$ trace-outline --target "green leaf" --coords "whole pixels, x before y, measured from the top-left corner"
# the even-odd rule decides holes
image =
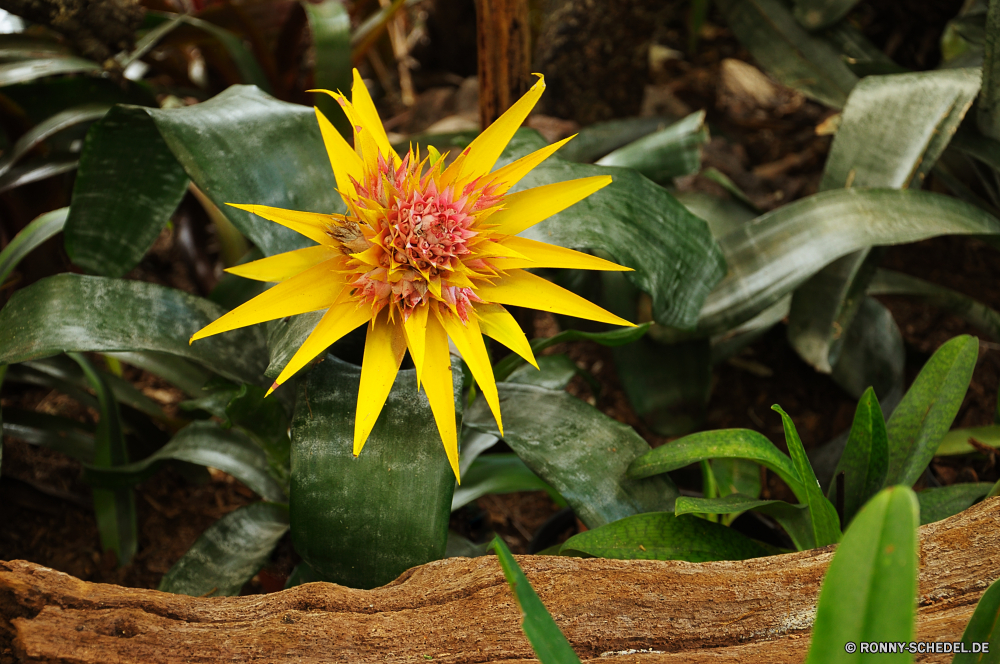
[[[1000,660],[1000,653],[994,644],[1000,642],[1000,581],[994,581],[979,600],[972,617],[966,627],[961,640],[965,649],[973,652],[956,654],[951,664],[997,664]],[[989,643],[994,649],[988,653],[975,653],[974,649],[983,643]]]
[[[727,24],[760,64],[781,83],[801,91],[808,96],[831,107],[840,108],[844,106],[848,94],[858,80],[841,58],[840,53],[828,43],[806,32],[789,10],[780,0],[717,0],[717,5],[725,18]]]
[[[0,161],[0,176],[7,174],[14,164],[45,140],[62,131],[80,124],[93,122],[100,119],[109,111],[111,105],[100,103],[89,103],[72,107],[45,119],[23,134],[9,150],[5,151]]]
[[[675,503],[675,515],[680,516],[686,514],[737,514],[752,510],[772,517],[788,534],[797,550],[808,550],[816,547],[809,511],[806,505],[794,505],[778,500],[760,500],[736,493],[717,498],[699,498],[680,496]]]
[[[801,502],[806,503],[806,491],[791,460],[786,456],[769,440],[758,432],[745,429],[726,429],[691,434],[658,447],[635,459],[628,469],[628,477],[643,478],[679,469],[702,460],[725,458],[746,459],[760,464],[779,475]]]
[[[851,92],[826,164],[820,190],[859,187],[919,188],[958,128],[979,91],[979,71],[970,69],[950,69],[926,72],[866,77]],[[864,248],[830,264],[798,288],[792,302],[789,325],[789,339],[799,354],[820,371],[829,373],[841,351],[845,331],[850,327],[867,285],[881,259],[881,254]]]
[[[1000,425],[995,424],[981,427],[962,428],[951,430],[943,436],[934,456],[951,456],[978,452],[978,449],[968,442],[970,438],[981,444],[987,445],[996,448],[1000,448]]]
[[[625,145],[661,129],[672,123],[675,119],[659,116],[661,117],[641,117],[618,119],[593,124],[581,129],[574,139],[560,149],[559,155],[564,160],[581,163],[590,163]]]
[[[125,488],[108,490],[94,488],[93,493],[95,513],[101,544],[104,550],[113,550],[116,554],[118,565],[124,567],[130,563],[138,548],[138,529],[134,494],[131,488]],[[95,437],[93,464],[96,468],[107,469],[128,464],[127,451],[118,407],[111,390],[102,376],[85,357],[77,353],[68,353],[69,357],[78,363],[94,391],[99,403],[100,416]]]
[[[58,56],[16,61],[0,64],[0,87],[31,81],[44,77],[62,74],[85,73],[96,73],[101,71],[101,66],[93,61],[73,56]]]
[[[890,270],[878,269],[867,292],[871,295],[905,295],[916,301],[950,312],[963,319],[983,332],[994,341],[1000,341],[1000,313],[980,302],[966,295],[945,287],[905,274]]]
[[[0,284],[5,283],[6,279],[24,257],[47,240],[63,230],[68,212],[68,208],[62,208],[46,213],[37,217],[21,230],[7,245],[0,254]]]
[[[637,513],[672,509],[677,490],[667,477],[648,480],[628,479],[625,472],[632,460],[649,450],[648,444],[631,428],[608,417],[593,407],[567,393],[533,386],[500,383],[498,389],[504,424],[504,440],[533,472],[558,491],[587,527],[594,528]],[[465,413],[465,426],[494,435],[500,434],[484,399],[480,398]]]
[[[85,481],[96,487],[111,488],[128,487],[143,481],[153,475],[166,460],[178,460],[218,469],[231,475],[266,500],[274,502],[287,502],[285,490],[270,474],[268,460],[263,450],[250,439],[247,434],[237,430],[224,430],[214,421],[192,423],[177,433],[168,444],[150,456],[138,462],[110,467],[92,467],[85,470]]]
[[[676,192],[675,197],[690,211],[707,222],[714,237],[720,238],[754,219],[759,214],[740,201],[729,198],[723,198],[698,191]]]
[[[815,30],[827,27],[837,22],[851,10],[858,0],[797,0],[794,4],[794,16],[804,27],[810,30]]]
[[[495,537],[490,545],[497,555],[498,562],[513,593],[515,602],[522,616],[522,628],[540,662],[544,664],[579,664],[580,660],[549,613],[505,544],[499,537]]]
[[[352,455],[354,424],[361,368],[329,357],[300,381],[292,425],[290,511],[294,549],[327,580],[353,587],[371,588],[386,584],[410,567],[443,557],[455,481],[425,394],[417,390],[415,370],[400,371],[378,420],[358,458]],[[453,362],[454,390],[457,417],[461,417],[462,388],[458,361]]]
[[[823,192],[801,199],[761,216],[718,240],[730,270],[708,297],[699,317],[698,330],[704,334],[714,334],[727,330],[759,313],[799,286],[823,266],[842,256],[868,246],[908,243],[943,234],[1000,234],[1000,220],[973,206],[948,196],[915,190],[862,189],[853,188]]]
[[[243,384],[225,408],[225,413],[230,423],[240,427],[249,435],[266,454],[272,475],[283,484],[287,485],[290,460],[290,442],[288,433],[289,419],[282,403],[277,399],[265,399],[266,391],[260,386]],[[260,494],[269,500],[277,500],[266,495]]]
[[[605,251],[616,263],[635,269],[625,275],[635,286],[653,297],[652,317],[661,324],[684,328],[693,326],[707,294],[725,272],[725,263],[705,222],[694,216],[665,190],[633,170],[571,163],[555,156],[549,158],[520,181],[513,190],[522,190],[542,185],[590,176],[612,175],[613,183],[576,204],[523,232],[523,237],[571,248]],[[520,130],[508,146],[498,166],[546,145],[542,138],[533,130]]]
[[[960,513],[985,496],[990,492],[993,483],[967,483],[957,484],[941,487],[931,487],[916,493],[920,508],[920,525],[924,525],[945,519]]]
[[[761,470],[758,464],[744,459],[723,459],[710,460],[710,466],[722,496],[733,493],[737,493],[754,498],[759,497],[761,490]]]
[[[351,24],[350,15],[341,0],[325,0],[319,3],[302,2],[311,30],[315,52],[314,88],[348,92],[352,84],[351,51]],[[351,136],[350,125],[336,101],[326,94],[318,93],[314,95],[314,103],[338,129],[345,136]]]
[[[180,291],[149,283],[67,274],[47,278],[17,292],[0,312],[0,328],[11,332],[0,339],[0,363],[12,363],[50,356],[66,351],[159,351],[194,361],[238,382],[261,382],[266,354],[260,330],[245,328],[188,344],[192,334],[224,313],[217,305]]]
[[[817,480],[793,422],[789,416],[777,405],[773,405],[771,409],[781,414],[787,447],[798,476],[804,488],[805,496],[805,503],[808,507],[816,546],[820,547],[836,543],[841,540],[841,529],[838,515],[835,508],[824,495]]]
[[[516,454],[491,454],[479,456],[462,476],[462,484],[456,487],[450,510],[454,511],[484,495],[528,491],[547,491],[556,503],[566,504],[549,485],[531,471]]]
[[[896,486],[883,490],[861,510],[845,534],[828,568],[820,593],[807,664],[824,664],[838,662],[910,662],[913,658],[907,653],[862,655],[846,653],[845,643],[862,644],[872,642],[910,642],[913,637],[916,612],[918,547],[917,530],[919,509],[916,497],[908,487]]]
[[[69,158],[57,154],[50,156],[31,160],[27,163],[15,166],[0,177],[0,194],[26,184],[42,180],[75,170],[78,165],[78,161],[75,157]]]
[[[123,352],[109,352],[104,355],[111,357],[162,378],[190,396],[201,395],[202,388],[211,376],[211,373],[197,365],[186,361],[174,355],[149,351],[127,351]]]
[[[682,560],[690,562],[701,562],[719,560],[741,560],[766,556],[769,552],[755,541],[730,528],[690,515],[678,517],[671,513],[661,512],[634,515],[570,537],[561,547],[560,554],[573,551],[596,557],[632,560]]]
[[[525,362],[506,378],[506,382],[534,385],[548,389],[559,390],[563,389],[581,369],[565,354],[541,356],[536,358],[538,370]]]
[[[477,544],[453,531],[449,529],[448,534],[448,540],[445,553],[445,558],[456,557],[478,557],[486,555],[489,546],[489,542],[485,542],[481,544]]]
[[[980,96],[977,117],[977,127],[983,135],[996,140],[1000,140],[1000,9],[995,2],[989,2],[986,17],[986,25],[984,45],[984,55],[982,69],[983,90]]]
[[[870,386],[859,400],[847,444],[834,472],[835,479],[842,471],[845,475],[842,518],[844,524],[849,524],[859,509],[883,487],[888,467],[888,442],[884,417],[874,390]],[[830,488],[830,500],[837,503],[837,485],[835,481]]]
[[[225,516],[208,528],[163,578],[158,587],[159,591],[196,596],[238,596],[243,585],[269,561],[272,550],[289,529],[288,509],[285,505],[263,502],[259,502],[241,507]]]
[[[89,463],[94,457],[94,436],[91,428],[71,419],[47,414],[7,408],[3,415],[3,435],[19,439],[31,444],[49,448],[83,462]]]
[[[890,311],[874,298],[864,296],[857,310],[855,322],[846,332],[842,351],[833,368],[831,378],[849,394],[858,399],[868,387],[873,387],[877,395],[881,395],[883,401],[895,403],[902,395],[905,375],[905,350],[902,335]]]
[[[633,168],[657,183],[669,183],[673,178],[696,173],[701,169],[701,146],[708,142],[709,136],[705,121],[705,111],[698,111],[678,122],[634,141],[617,149],[598,160],[596,164],[602,166],[612,166]]]
[[[925,365],[891,416],[887,424],[889,447],[889,464],[886,483],[911,485],[917,481],[934,455],[941,440],[950,427],[962,403],[978,358],[979,339],[963,334],[943,344]]]

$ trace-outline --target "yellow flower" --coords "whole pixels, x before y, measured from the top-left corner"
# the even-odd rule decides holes
[[[190,341],[257,323],[325,309],[324,316],[272,385],[270,393],[338,339],[366,322],[368,326],[355,423],[353,455],[360,453],[383,407],[407,348],[429,401],[452,469],[458,478],[458,453],[448,337],[462,354],[503,432],[497,390],[482,334],[487,334],[538,368],[525,335],[503,305],[521,306],[620,325],[633,325],[523,268],[568,268],[623,271],[629,269],[587,254],[523,238],[516,235],[611,183],[611,176],[596,176],[542,186],[512,194],[507,190],[570,139],[565,139],[491,172],[495,163],[544,90],[543,79],[467,147],[447,168],[435,150],[421,160],[418,147],[401,157],[392,148],[366,88],[355,69],[351,103],[340,93],[332,93],[354,126],[353,150],[317,108],[316,114],[340,194],[349,208],[346,215],[301,212],[256,205],[233,205],[287,227],[315,241],[316,245],[255,261],[226,271],[246,278],[278,284],[197,332]]]

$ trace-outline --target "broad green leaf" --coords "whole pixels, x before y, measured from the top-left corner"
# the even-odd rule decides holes
[[[845,651],[845,643],[862,644],[872,642],[910,642],[913,637],[916,612],[918,547],[917,530],[919,509],[916,497],[908,487],[896,486],[883,490],[861,510],[845,534],[826,573],[820,593],[807,664],[823,664],[841,662],[909,662],[913,659],[908,653],[884,654],[850,654]]]
[[[956,654],[951,664],[997,664],[1000,660],[1000,650],[994,645],[1000,641],[1000,582],[994,581],[979,600],[972,617],[966,627],[961,640],[964,645],[964,649],[972,652]],[[987,653],[975,653],[982,643],[988,643],[993,648]]]
[[[494,537],[489,547],[495,551],[500,566],[514,596],[515,602],[522,616],[522,628],[541,664],[580,664],[580,661],[507,547],[499,537]]]
[[[842,518],[844,524],[849,524],[859,509],[883,488],[888,466],[888,444],[885,421],[880,405],[873,389],[869,387],[859,400],[847,444],[834,472],[835,479],[842,471],[845,475],[843,496],[838,498],[843,501]],[[838,503],[837,485],[835,481],[830,488],[830,501]]]
[[[794,505],[778,500],[761,500],[736,493],[717,498],[697,498],[684,496],[678,497],[675,506],[675,515],[680,516],[686,514],[737,514],[751,510],[770,516],[784,529],[791,539],[797,550],[808,550],[816,547],[815,541],[808,509],[806,505]]]
[[[820,190],[860,187],[918,188],[945,148],[975,99],[980,87],[979,72],[970,68],[865,77],[850,94],[824,170]],[[881,259],[880,253],[864,248],[830,264],[798,288],[792,302],[788,333],[792,345],[805,360],[822,372],[828,373],[840,354],[845,331],[850,327],[867,285]]]
[[[565,503],[551,487],[531,471],[516,454],[492,454],[479,456],[471,465],[466,473],[462,475],[462,484],[456,487],[450,509],[454,511],[484,495],[528,491],[547,491],[556,503]]]
[[[328,355],[324,361],[300,381],[292,425],[290,511],[294,549],[327,580],[353,587],[371,588],[386,584],[410,567],[443,557],[455,480],[424,392],[417,390],[415,370],[400,371],[376,424],[358,458],[352,455],[354,424],[361,369]],[[461,371],[456,360],[452,365],[457,418],[461,416],[462,394]]]
[[[797,0],[794,4],[794,14],[797,20],[808,30],[815,30],[827,27],[837,22],[849,12],[858,0]]]
[[[460,476],[464,478],[465,474],[468,469],[479,455],[486,450],[492,448],[499,440],[499,438],[490,434],[482,433],[468,427],[464,427],[462,433],[460,443],[459,462]]]
[[[719,560],[741,560],[766,556],[770,552],[755,541],[730,528],[690,515],[676,517],[673,513],[661,512],[634,515],[573,536],[562,545],[560,553],[577,552],[596,557],[633,560],[682,560],[690,562],[701,562]]]
[[[576,204],[523,232],[524,237],[570,248],[600,250],[617,262],[636,271],[624,273],[635,286],[652,297],[652,317],[661,324],[682,328],[693,328],[705,297],[725,272],[725,262],[705,222],[694,216],[665,190],[633,170],[571,163],[554,155],[522,179],[514,189],[519,190],[589,176],[612,175],[613,183]],[[504,152],[498,166],[545,145],[544,140],[533,130],[520,130]]]
[[[147,115],[151,110],[143,107],[116,106],[88,132],[80,162],[64,236],[67,253],[76,264],[92,273],[113,277],[122,277],[134,267],[151,247],[188,189],[188,177],[160,136],[156,126]]]
[[[283,369],[312,332],[326,311],[316,311],[292,317],[288,320],[274,321],[267,326],[268,332],[269,363],[265,375],[270,381],[276,379]]]
[[[534,385],[548,389],[559,390],[563,389],[581,369],[565,354],[546,356],[540,356],[536,358],[538,370],[525,362],[506,378],[506,382]]]
[[[940,487],[933,487],[925,489],[916,493],[920,508],[920,525],[931,523],[953,516],[963,511],[988,494],[994,484],[988,483],[963,483]]]
[[[690,211],[707,222],[714,237],[719,238],[740,227],[744,224],[754,219],[758,214],[741,202],[727,198],[723,198],[698,191],[688,191],[675,194],[676,198]]]
[[[672,509],[677,490],[667,477],[644,480],[628,479],[625,472],[632,460],[650,450],[648,444],[631,428],[606,416],[595,408],[566,393],[533,386],[501,383],[498,388],[504,425],[504,440],[533,472],[559,492],[587,527],[594,528],[634,514]],[[465,426],[490,434],[500,435],[484,399],[480,398],[466,411]]]
[[[903,273],[882,269],[878,269],[867,291],[871,295],[905,295],[915,300],[950,312],[960,317],[983,332],[994,341],[1000,341],[1000,313],[984,304],[968,296],[948,288]]]
[[[14,164],[45,140],[62,131],[80,124],[93,122],[102,118],[111,107],[107,104],[99,103],[87,103],[64,110],[44,120],[23,134],[9,150],[5,151],[0,161],[0,177],[7,174]]]
[[[739,493],[754,498],[759,497],[761,490],[761,467],[752,461],[730,458],[711,459],[710,465],[720,491],[720,495],[724,496],[734,493]]]
[[[585,340],[592,341],[604,346],[615,347],[631,343],[641,338],[651,326],[648,322],[632,327],[619,327],[606,332],[587,332],[571,329],[562,331],[552,337],[532,339],[530,343],[533,353],[537,355],[546,349],[560,343]],[[528,364],[519,356],[512,353],[499,362],[493,370],[497,381],[505,381],[517,367]]]
[[[633,168],[652,180],[662,184],[669,183],[673,178],[696,173],[701,169],[701,146],[709,140],[704,111],[699,111],[678,122],[634,141],[617,149],[598,160],[596,164],[602,166],[612,166]]]
[[[717,0],[717,5],[725,18],[727,24],[760,64],[781,83],[799,90],[811,98],[834,108],[843,108],[848,94],[858,80],[841,58],[840,53],[828,43],[808,33],[780,0]]]
[[[995,424],[981,427],[962,428],[951,430],[943,436],[934,456],[951,456],[971,453],[980,451],[969,442],[970,438],[978,443],[1000,449],[1000,425]]]
[[[31,444],[49,448],[83,462],[88,463],[94,459],[94,436],[92,428],[70,419],[43,413],[8,408],[3,411],[3,435],[22,440]]]
[[[214,421],[192,423],[176,434],[169,443],[150,456],[138,462],[110,467],[91,467],[86,469],[84,477],[92,486],[110,488],[128,487],[143,481],[154,474],[165,461],[178,460],[218,469],[231,475],[266,500],[274,502],[288,502],[285,490],[269,473],[268,460],[263,450],[251,440],[247,434],[237,430],[224,430]]]
[[[266,454],[273,476],[283,484],[287,484],[290,459],[290,442],[288,432],[289,418],[280,399],[267,399],[265,390],[260,386],[243,384],[225,407],[225,413],[229,424],[241,427],[257,444]],[[269,500],[275,500],[267,496],[263,496]]]
[[[352,85],[351,51],[351,22],[349,13],[341,0],[325,0],[319,3],[303,2],[302,6],[305,10],[312,35],[315,52],[314,81],[314,88],[347,92]],[[352,134],[350,124],[335,100],[325,94],[317,93],[314,97],[315,104],[338,129],[341,133],[348,137]]]
[[[988,2],[982,71],[983,81],[982,92],[980,96],[976,120],[978,129],[983,135],[996,140],[1000,140],[1000,9],[995,2]]]
[[[777,474],[803,503],[807,502],[805,489],[791,460],[785,455],[769,440],[758,432],[745,429],[729,429],[695,433],[662,445],[635,459],[628,469],[628,477],[643,478],[679,469],[702,460],[725,458],[746,459],[760,464]]]
[[[856,324],[851,325],[844,336],[844,342],[830,377],[851,396],[858,398],[871,386],[884,402],[895,403],[902,396],[905,374],[905,350],[902,335],[890,311],[874,298],[863,296],[855,318]]]
[[[61,208],[51,212],[45,213],[37,217],[21,230],[7,245],[0,254],[0,284],[3,284],[21,260],[36,248],[62,230],[67,218],[68,208]]]
[[[96,520],[102,548],[115,551],[119,567],[124,567],[130,563],[138,548],[138,532],[135,497],[131,487],[112,489],[94,488],[93,493]],[[128,458],[118,405],[110,388],[102,376],[85,357],[77,353],[68,353],[69,357],[78,363],[94,391],[99,403],[99,420],[95,438],[93,466],[100,469],[108,469],[128,464]]]
[[[0,339],[0,363],[12,363],[51,356],[66,351],[158,351],[191,360],[238,382],[262,382],[266,352],[260,330],[245,328],[189,344],[189,336],[224,313],[217,305],[183,292],[154,284],[72,274],[62,274],[47,278],[17,292],[0,312],[0,328],[11,332]]]
[[[618,119],[592,124],[580,130],[576,137],[559,151],[560,157],[566,160],[581,163],[590,163],[625,145],[666,127],[675,119],[662,117],[642,117]]]
[[[159,591],[196,596],[238,596],[243,585],[267,563],[274,548],[289,528],[288,508],[284,505],[264,502],[259,502],[241,507],[225,516],[208,528],[163,578],[158,587]]]
[[[477,544],[453,531],[449,529],[448,534],[448,540],[445,553],[445,558],[456,557],[478,557],[486,555],[490,542],[485,542],[481,544]]]
[[[199,366],[186,361],[176,356],[152,351],[126,351],[104,353],[120,361],[153,374],[165,380],[190,396],[200,395],[203,387],[211,376],[211,373]]]
[[[978,357],[978,338],[963,335],[952,339],[941,346],[928,361],[888,420],[889,463],[886,483],[911,485],[917,481],[934,455],[941,440],[950,427],[961,405],[969,385]]]
[[[150,87],[143,83],[126,80],[118,81],[103,77],[76,76],[68,77],[48,78],[7,87],[2,90],[2,94],[21,107],[32,122],[38,123],[84,101],[91,103],[100,103],[110,105],[124,103],[154,107],[158,107],[156,95]]]
[[[796,288],[825,265],[842,256],[868,246],[906,243],[944,234],[1000,234],[1000,220],[973,206],[948,196],[915,190],[862,189],[853,188],[823,192],[801,199],[761,216],[719,240],[730,271],[708,297],[699,317],[698,331],[715,335],[751,318]]]
[[[792,420],[777,404],[771,408],[781,415],[787,447],[798,476],[803,486],[806,500],[804,501],[808,508],[816,547],[820,547],[836,543],[841,540],[841,529],[838,515],[835,508],[824,495],[817,480],[796,429]]]
[[[59,56],[55,57],[45,57],[27,60],[21,60],[0,64],[0,87],[31,81],[44,77],[60,74],[89,73],[96,73],[101,71],[101,66],[97,63],[83,58],[72,56]]]

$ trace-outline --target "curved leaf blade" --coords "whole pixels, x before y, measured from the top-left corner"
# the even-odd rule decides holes
[[[68,214],[68,208],[62,208],[40,215],[33,220],[14,237],[0,253],[0,284],[4,283],[10,274],[24,257],[47,240],[63,230]]]
[[[870,386],[859,400],[847,444],[834,472],[835,477],[841,473],[845,474],[842,518],[845,524],[850,523],[857,511],[883,487],[888,467],[888,442],[885,419],[874,391]],[[831,483],[829,500],[837,502],[837,483]]]
[[[941,487],[933,487],[925,489],[916,493],[920,508],[920,525],[924,525],[945,519],[960,513],[988,494],[994,484],[987,483],[967,483],[957,484]]]
[[[456,510],[484,495],[528,491],[547,491],[558,503],[562,500],[555,491],[543,480],[533,473],[516,454],[491,454],[480,456],[473,461],[467,472],[462,475],[463,481],[461,485],[456,487],[451,506],[451,512]]]
[[[998,654],[996,649],[988,653],[975,653],[977,645],[983,643],[996,644],[1000,639],[1000,582],[994,581],[978,602],[972,617],[966,627],[961,640],[964,646],[963,650],[970,651],[956,654],[951,664],[995,664],[998,660]]]
[[[680,516],[686,514],[736,514],[751,510],[756,511],[774,518],[790,537],[797,550],[808,550],[816,547],[809,511],[805,505],[794,505],[778,500],[760,500],[740,494],[732,494],[717,498],[701,498],[682,496],[678,498],[675,504],[675,515]]]
[[[663,184],[668,183],[674,178],[699,172],[701,165],[701,145],[708,142],[708,130],[705,124],[705,111],[698,111],[678,122],[634,141],[617,149],[598,160],[595,165],[633,168],[655,182]]]

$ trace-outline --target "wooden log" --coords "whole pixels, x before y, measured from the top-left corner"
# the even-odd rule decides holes
[[[476,0],[477,30],[477,66],[479,89],[480,126],[484,129],[491,124],[530,88],[530,33],[528,0]]]
[[[0,661],[147,664],[183,662],[386,662],[441,661],[450,663],[535,661],[520,628],[520,616],[494,556],[472,559],[446,559],[411,569],[388,586],[366,591],[317,582],[272,594],[232,598],[195,598],[87,582],[25,561],[0,562]],[[578,654],[586,661],[675,664],[680,662],[762,664],[802,662],[806,655],[819,587],[834,550],[829,548],[739,562],[690,563],[518,556],[518,561]],[[947,520],[921,527],[918,640],[958,641],[982,593],[1000,574],[1000,499],[991,499]],[[933,655],[916,661],[948,662],[952,655]]]

